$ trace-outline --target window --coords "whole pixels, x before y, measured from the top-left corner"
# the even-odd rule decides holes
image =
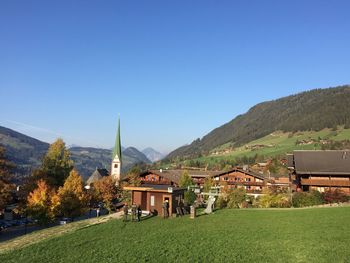
[[[118,168],[118,164],[114,164],[114,168]]]
[[[245,178],[246,183],[247,182],[250,182],[252,180],[249,178]]]
[[[224,181],[227,181],[228,179],[228,177],[224,177]]]
[[[151,206],[155,206],[155,196],[151,195],[151,201],[150,199],[151,203]]]

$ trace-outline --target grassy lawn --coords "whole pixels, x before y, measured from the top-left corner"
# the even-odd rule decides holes
[[[139,223],[124,223],[120,220],[113,219],[103,224],[95,225],[56,237],[51,238],[29,246],[0,254],[0,262],[151,262],[350,262],[350,207],[329,208],[293,209],[267,210],[254,209],[244,210],[220,210],[211,215],[200,216],[193,220],[187,217],[164,220],[158,217],[145,220]]]

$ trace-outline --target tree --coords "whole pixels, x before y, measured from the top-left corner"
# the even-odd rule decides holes
[[[208,193],[214,185],[214,181],[212,177],[207,177],[206,179],[205,177],[203,188],[204,192]]]
[[[197,196],[196,195],[192,190],[187,190],[189,191],[185,191],[184,194],[184,199],[185,203],[189,204],[187,205],[192,205],[196,200]]]
[[[54,219],[54,215],[51,208],[51,198],[56,194],[54,190],[50,188],[44,180],[39,180],[37,183],[37,187],[34,191],[29,194],[27,201],[28,202],[27,209],[28,214],[38,221],[39,224],[45,224],[49,223]]]
[[[118,195],[119,189],[117,188],[115,180],[113,180],[111,176],[106,176],[94,183],[94,188],[97,193],[99,198],[104,204],[107,209],[108,209],[109,213],[112,211],[113,205],[113,201],[118,198]]]
[[[38,177],[44,177],[41,179],[45,179],[50,186],[57,188],[63,185],[66,179],[69,175],[73,167],[73,162],[70,158],[70,152],[66,149],[65,144],[62,139],[58,139],[52,144],[51,144],[46,154],[43,159],[41,167],[34,174],[36,173]]]
[[[11,201],[12,197],[12,193],[15,187],[15,186],[11,181],[12,177],[11,179],[10,171],[14,168],[13,164],[6,160],[5,155],[5,149],[2,147],[0,147],[0,210],[4,209],[7,204]]]
[[[193,185],[194,184],[192,179],[188,172],[186,171],[184,171],[181,176],[179,182],[179,186],[182,187],[186,187],[186,188]]]
[[[73,218],[82,215],[86,207],[86,197],[83,186],[83,181],[81,177],[76,170],[72,170],[69,176],[64,183],[63,187],[59,188],[57,197],[53,198],[52,202],[54,207],[53,210],[66,217]]]
[[[132,186],[140,186],[141,184],[140,176],[141,172],[141,170],[139,166],[137,165],[133,167],[129,170],[127,177],[128,175],[129,181],[129,185]]]

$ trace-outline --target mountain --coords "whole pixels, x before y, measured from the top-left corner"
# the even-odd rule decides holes
[[[13,172],[21,176],[21,175],[28,174],[33,167],[39,167],[42,158],[49,148],[49,144],[25,135],[10,129],[0,126],[0,145],[4,146],[6,150],[5,153],[9,160],[16,164],[16,168]]]
[[[128,157],[126,159],[128,160],[130,158],[136,159],[142,162],[148,164],[152,162],[146,157],[147,156],[135,148],[133,147],[127,147],[123,152],[124,156]]]
[[[278,130],[286,132],[306,131],[311,130],[319,131],[325,128],[332,128],[342,124],[346,128],[350,127],[350,86],[346,85],[333,88],[319,89],[308,91],[271,101],[261,103],[254,106],[246,113],[238,116],[229,122],[215,129],[201,139],[197,139],[189,145],[183,146],[170,153],[166,159],[173,159],[177,157],[190,158],[198,156],[203,154],[207,155],[209,151],[223,144],[231,143],[234,148],[267,135]]]
[[[160,160],[164,158],[165,156],[161,153],[157,151],[150,147],[149,147],[145,149],[141,152],[152,162],[155,162]]]
[[[40,166],[42,157],[43,157],[49,148],[49,144],[10,129],[0,126],[0,145],[6,148],[6,152],[5,153],[9,160],[13,162],[16,166],[14,173],[16,173],[18,178],[28,175],[35,168]],[[75,164],[75,167],[85,180],[92,174],[96,167],[110,169],[112,154],[112,150],[87,147],[78,147],[74,146],[69,148],[71,155],[71,157]],[[125,173],[134,165],[138,163],[150,163],[146,156],[135,148],[129,147],[123,151],[123,173]]]

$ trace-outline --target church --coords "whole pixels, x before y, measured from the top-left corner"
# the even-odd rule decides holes
[[[116,182],[118,186],[121,178],[122,164],[122,153],[121,146],[120,125],[120,118],[118,121],[118,127],[116,136],[115,145],[112,154],[112,160],[110,172],[106,169],[102,168],[97,168],[96,166],[96,169],[88,179],[86,183],[88,187],[92,186],[95,182],[101,179],[106,176],[110,176],[111,175]]]
[[[113,151],[111,169],[111,174],[112,178],[117,182],[118,186],[121,178],[122,162],[122,155],[121,144],[120,125],[120,119],[119,117],[118,124],[118,128],[116,137],[115,144]]]

